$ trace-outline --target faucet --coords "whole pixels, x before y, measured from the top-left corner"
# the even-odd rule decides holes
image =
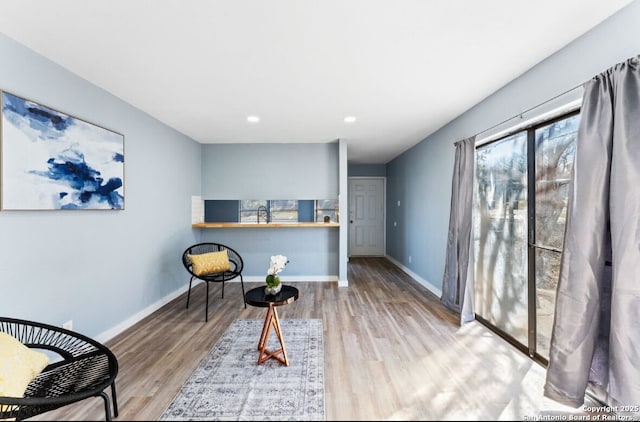
[[[260,221],[260,216],[263,215],[265,220],[265,223],[269,223],[270,221],[270,216],[268,211],[266,207],[264,206],[259,206],[257,210],[257,222],[259,225]]]

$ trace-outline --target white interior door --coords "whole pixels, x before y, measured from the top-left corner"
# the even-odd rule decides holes
[[[349,248],[349,256],[384,256],[385,252],[385,224],[384,208],[385,194],[385,178],[349,178]]]

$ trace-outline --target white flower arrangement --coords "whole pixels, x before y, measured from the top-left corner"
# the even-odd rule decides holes
[[[278,255],[271,256],[270,265],[267,271],[266,281],[267,287],[266,294],[275,294],[279,292],[281,288],[280,278],[279,278],[278,274],[283,271],[285,267],[289,262],[288,258],[285,256],[280,254]]]

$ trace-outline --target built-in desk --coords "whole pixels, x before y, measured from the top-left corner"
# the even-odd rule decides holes
[[[318,223],[314,222],[296,222],[294,223],[196,223],[192,224],[192,228],[214,229],[219,228],[259,228],[263,229],[280,228],[331,228],[340,227],[340,224],[335,222],[324,223],[322,222]]]

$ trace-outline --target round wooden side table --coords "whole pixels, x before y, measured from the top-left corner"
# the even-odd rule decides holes
[[[246,303],[252,306],[259,307],[268,307],[258,345],[258,349],[260,352],[257,363],[260,364],[272,358],[288,366],[289,362],[286,352],[285,345],[281,329],[276,307],[285,305],[293,302],[297,300],[299,296],[298,288],[283,284],[281,290],[275,295],[266,295],[264,286],[254,288],[245,293],[245,297]],[[267,350],[267,343],[272,326],[276,334],[280,344],[280,348],[273,351]]]

